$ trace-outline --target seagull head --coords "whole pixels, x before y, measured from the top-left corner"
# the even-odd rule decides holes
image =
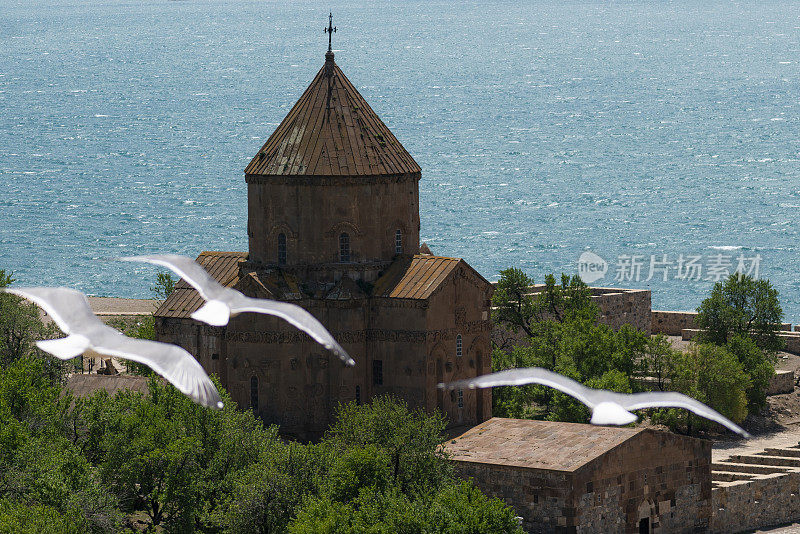
[[[592,412],[591,423],[597,425],[624,425],[635,422],[638,419],[637,416],[626,410],[620,405],[616,403],[607,401],[601,402],[594,407]]]

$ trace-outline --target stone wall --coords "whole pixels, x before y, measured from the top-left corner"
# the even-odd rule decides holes
[[[711,519],[711,444],[705,441],[651,430],[646,430],[591,462],[577,471],[574,481],[577,532],[637,532],[640,521],[646,520],[652,533],[692,532],[707,529]]]
[[[683,329],[697,329],[696,321],[697,312],[665,311],[653,310],[651,313],[651,330],[652,334],[661,334],[673,336],[680,336]]]
[[[794,392],[795,379],[794,372],[790,370],[776,370],[774,375],[770,379],[766,394],[769,396],[788,393]]]
[[[572,474],[567,472],[523,468],[494,464],[458,461],[455,464],[458,475],[464,478],[472,478],[478,488],[489,495],[499,498],[515,510],[516,514],[523,518],[522,526],[526,533],[536,534],[556,531],[559,527],[563,528],[574,523],[574,509],[568,509],[569,489],[572,485]]]
[[[668,311],[654,310],[651,312],[652,322],[651,330],[653,334],[661,334],[673,336],[680,336],[683,330],[688,329],[694,330],[699,328],[696,322],[697,312],[679,311]],[[781,323],[780,331],[790,332],[793,326],[789,323]]]
[[[800,354],[800,332],[784,331],[778,333],[779,338],[785,341],[786,345],[784,351],[794,354]],[[681,336],[683,340],[690,341],[694,339],[701,330],[695,329],[683,329],[681,332]]]
[[[773,475],[714,488],[712,492],[712,504],[713,508],[712,531],[716,533],[730,533],[763,528],[769,526],[790,523],[800,520],[800,473],[777,473]]]
[[[593,301],[598,305],[601,314],[600,322],[608,325],[615,329],[619,329],[624,324],[630,324],[639,330],[651,334],[651,292],[647,290],[623,290],[615,288],[593,288]]]

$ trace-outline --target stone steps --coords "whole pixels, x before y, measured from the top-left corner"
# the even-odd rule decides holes
[[[785,473],[793,471],[792,469],[784,466],[775,466],[747,463],[741,463],[732,461],[729,459],[722,462],[714,462],[711,466],[712,473],[715,471],[744,473],[751,474],[769,474],[778,472]]]
[[[754,455],[732,455],[729,460],[736,463],[752,464],[772,466],[791,467],[800,468],[800,458],[796,457],[791,457],[764,455],[752,454]]]
[[[750,480],[754,479],[758,475],[739,472],[719,471],[712,471],[712,482],[731,482],[743,480]]]
[[[775,456],[784,457],[795,457],[800,458],[800,448],[795,447],[789,448],[766,448],[764,451],[756,453],[758,455]]]

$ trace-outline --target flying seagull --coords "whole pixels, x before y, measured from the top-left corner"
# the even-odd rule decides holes
[[[77,290],[64,288],[31,287],[27,288],[6,288],[2,291],[20,296],[35,303],[48,313],[67,337],[58,339],[37,341],[36,345],[42,350],[51,354],[62,360],[68,360],[85,353],[113,356],[137,362],[146,365],[165,378],[179,390],[197,403],[207,407],[221,409],[223,405],[218,391],[201,366],[190,353],[175,345],[147,340],[130,338],[102,322],[93,312],[85,295]]]
[[[533,367],[527,368],[510,369],[474,378],[438,384],[438,388],[457,389],[466,387],[471,389],[504,386],[539,384],[551,387],[573,397],[590,408],[592,412],[591,423],[598,425],[624,425],[637,421],[637,416],[630,411],[648,408],[684,408],[696,414],[721,424],[731,430],[747,438],[752,437],[746,431],[719,413],[700,402],[683,394],[675,392],[646,392],[631,394],[623,394],[600,389],[589,388],[569,378],[543,368]]]
[[[140,261],[169,268],[197,290],[206,303],[191,315],[192,318],[214,326],[225,326],[231,317],[246,312],[260,313],[280,317],[307,334],[338,356],[346,365],[353,366],[355,362],[316,318],[304,309],[296,305],[272,300],[251,298],[234,289],[222,286],[207,273],[204,268],[188,257],[177,255],[128,256],[120,259],[124,261]]]

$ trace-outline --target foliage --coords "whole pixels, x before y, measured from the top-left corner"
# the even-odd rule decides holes
[[[537,336],[535,325],[546,320],[563,322],[579,315],[589,318],[595,318],[598,309],[591,303],[589,287],[577,276],[570,277],[562,273],[560,285],[552,274],[546,275],[544,287],[539,293],[532,293],[533,280],[518,268],[512,268],[500,271],[501,277],[497,284],[492,297],[492,317],[493,321],[515,332],[521,329],[528,337]]]
[[[769,386],[769,382],[775,371],[776,354],[764,350],[758,347],[755,341],[749,337],[735,335],[730,337],[724,348],[738,360],[748,380],[748,385],[746,389],[746,394],[749,410],[758,411],[766,405],[766,392]]]
[[[279,439],[276,426],[267,428],[249,411],[240,411],[218,384],[225,406],[219,411],[202,408],[159,378],[151,375],[147,394],[124,390],[112,396],[102,390],[86,398],[74,398],[45,372],[45,359],[30,353],[0,364],[0,532],[106,533],[139,530],[162,532],[261,533],[336,531],[371,532],[519,532],[512,510],[496,499],[487,499],[470,483],[457,480],[440,446],[445,422],[441,415],[429,416],[386,396],[364,406],[350,404],[339,407],[336,421],[319,444],[288,443]]]
[[[519,367],[543,367],[563,374],[592,387],[602,387],[620,392],[630,392],[642,388],[630,378],[640,371],[645,354],[653,347],[647,335],[627,325],[616,331],[606,325],[597,322],[598,310],[591,301],[588,287],[576,277],[562,276],[560,285],[551,274],[535,301],[528,309],[531,314],[524,319],[531,334],[528,346],[516,346],[511,351],[495,350],[492,356],[493,371]],[[587,408],[570,397],[546,386],[496,387],[493,392],[493,414],[501,417],[540,418],[562,421],[587,422],[590,414]]]
[[[492,296],[492,318],[496,323],[505,325],[513,331],[522,329],[528,337],[532,335],[531,323],[534,317],[534,299],[530,293],[530,288],[533,284],[533,280],[526,275],[522,270],[514,267],[500,271],[501,277]]]
[[[702,329],[697,340],[702,343],[711,343],[725,348],[736,357],[748,379],[747,396],[749,409],[756,412],[766,405],[766,389],[773,374],[778,350],[784,349],[784,342],[777,335],[780,330],[783,314],[778,298],[778,293],[767,279],[757,279],[737,273],[714,286],[709,297],[704,300],[698,309],[697,325]]]
[[[339,452],[354,447],[374,447],[375,451],[390,462],[392,483],[405,492],[423,492],[432,487],[437,487],[451,476],[451,466],[444,458],[438,446],[444,439],[445,419],[439,414],[430,416],[419,410],[409,411],[404,403],[387,396],[374,398],[366,408],[352,403],[340,406],[336,416],[337,420],[326,434],[324,442]]]
[[[70,510],[64,513],[55,508],[39,504],[33,504],[29,505],[21,502],[8,500],[0,500],[0,534],[39,534],[43,533],[58,534],[83,534],[91,529],[84,519],[74,510]]]
[[[383,492],[373,487],[364,488],[352,502],[340,502],[327,497],[308,498],[288,530],[289,534],[340,534],[413,534],[417,533],[462,534],[522,533],[522,531],[502,501],[488,498],[475,488],[471,482],[463,482],[447,485],[424,500],[413,500],[394,489]]]
[[[642,365],[641,371],[643,375],[652,378],[655,382],[656,389],[660,391],[667,391],[670,382],[674,374],[674,367],[679,351],[673,349],[668,339],[663,335],[658,335],[650,338],[642,355],[641,363]]]
[[[747,404],[746,391],[749,386],[750,381],[736,357],[724,347],[720,347],[712,344],[694,344],[685,352],[674,352],[673,357],[670,389],[681,392],[704,403],[713,408],[736,423],[741,423],[747,415]],[[654,420],[665,423],[672,428],[685,428],[689,434],[695,429],[707,428],[715,424],[705,419],[697,417],[685,410],[663,410],[655,413]]]
[[[35,341],[56,337],[57,331],[55,325],[45,325],[40,318],[40,313],[37,306],[13,294],[0,292],[0,366],[4,366],[27,356],[35,356],[43,359],[44,367],[44,373],[52,380],[62,380],[66,369],[62,361],[45,355],[35,345]],[[15,281],[12,274],[0,269],[0,288],[10,286]]]
[[[153,294],[156,300],[166,300],[173,291],[174,291],[177,280],[168,272],[158,272],[156,275],[155,285],[150,288],[150,290]]]
[[[719,345],[725,345],[734,337],[750,337],[759,348],[769,353],[781,350],[784,344],[777,334],[780,329],[783,316],[783,312],[778,299],[778,293],[767,279],[756,279],[738,272],[723,281],[717,282],[712,289],[710,296],[704,300],[698,308],[697,324],[703,331],[700,335],[700,341],[713,343]]]
[[[79,405],[86,428],[78,434],[77,440],[88,456],[97,462],[102,481],[119,500],[124,512],[144,511],[151,526],[161,525],[168,531],[190,532],[207,519],[206,513],[213,510],[232,485],[230,477],[259,457],[262,448],[277,441],[276,431],[266,429],[248,412],[240,412],[223,393],[225,408],[220,411],[208,410],[192,402],[174,388],[153,377],[150,381],[148,395],[124,392],[113,397],[100,393]]]
[[[121,521],[114,501],[100,485],[99,481],[81,450],[68,439],[66,430],[69,426],[71,397],[46,376],[43,360],[34,356],[25,356],[0,369],[0,500],[6,499],[0,508],[0,533],[4,527],[4,521],[19,522],[21,530],[67,532],[117,532]],[[63,522],[52,518],[59,514],[63,515]],[[53,528],[44,528],[52,523]]]

